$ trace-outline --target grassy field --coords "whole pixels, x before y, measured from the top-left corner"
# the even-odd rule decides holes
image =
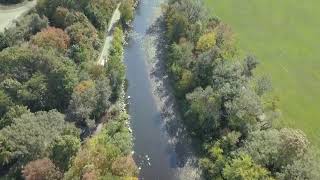
[[[311,140],[320,148],[320,41],[320,9],[320,1],[316,0],[304,0],[306,1],[291,0],[205,0],[210,7],[213,14],[217,16],[230,25],[236,33],[241,51],[254,55],[259,59],[261,63],[257,73],[261,74],[265,74],[271,77],[274,89],[273,93],[280,98],[280,106],[282,113],[280,120],[280,124],[284,124],[304,130]]]

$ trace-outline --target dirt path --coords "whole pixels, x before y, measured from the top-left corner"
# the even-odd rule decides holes
[[[120,4],[118,4],[116,9],[113,14],[109,24],[109,26],[106,33],[107,35],[105,39],[105,41],[100,55],[98,60],[98,64],[102,65],[103,67],[107,60],[109,54],[109,50],[111,46],[111,41],[112,43],[113,37],[112,30],[115,24],[120,20],[121,16],[121,12],[119,10]]]
[[[21,5],[5,6],[1,5],[0,8],[0,32],[2,31],[12,23],[12,21],[18,18],[22,15],[27,12],[34,7],[35,7],[36,3],[36,1],[35,0],[33,1],[29,1]]]
[[[109,54],[109,50],[111,46],[111,43],[113,39],[112,29],[116,23],[120,20],[121,16],[121,11],[120,13],[119,8],[121,4],[118,4],[116,9],[114,12],[110,21],[110,23],[106,33],[107,35],[105,39],[104,45],[103,47],[97,63],[100,65],[105,66],[103,65],[107,62],[107,58]],[[96,127],[96,128],[93,133],[93,135],[95,135],[101,132],[101,131],[103,127],[103,123],[105,122],[100,122]]]

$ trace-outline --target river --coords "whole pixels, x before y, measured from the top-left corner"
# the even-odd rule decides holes
[[[194,156],[191,141],[182,125],[179,114],[176,110],[175,101],[170,89],[167,76],[164,70],[164,64],[161,58],[164,46],[161,28],[161,15],[160,6],[163,0],[142,0],[136,10],[135,20],[132,22],[133,28],[129,35],[127,46],[125,48],[125,63],[127,67],[127,72],[129,104],[129,113],[131,117],[130,124],[133,131],[134,140],[134,157],[137,164],[141,169],[139,179],[154,180],[199,179],[199,171],[196,166],[196,159]]]

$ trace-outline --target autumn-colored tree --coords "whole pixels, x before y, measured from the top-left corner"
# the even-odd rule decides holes
[[[116,159],[113,163],[111,168],[113,173],[114,174],[120,176],[136,176],[137,174],[137,168],[135,163],[131,155],[124,157],[120,157]]]
[[[66,52],[68,48],[70,43],[70,39],[67,33],[66,33],[61,29],[53,27],[49,27],[45,29],[35,35],[32,39],[31,43],[34,45],[45,48],[54,48],[58,50],[60,52],[64,53]]]
[[[201,51],[202,52],[206,51],[212,48],[216,45],[216,34],[214,32],[210,32],[210,33],[205,34],[200,37],[197,43],[197,47],[196,45],[197,50]]]
[[[57,180],[62,179],[62,174],[56,166],[52,163],[50,159],[46,158],[42,159],[41,159],[29,162],[24,168],[22,171],[23,177],[27,180]]]

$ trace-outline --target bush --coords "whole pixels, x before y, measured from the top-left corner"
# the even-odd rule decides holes
[[[22,172],[23,176],[26,180],[57,180],[62,179],[62,174],[55,166],[51,161],[50,159],[44,158],[45,159],[41,159],[30,162],[25,166]]]

